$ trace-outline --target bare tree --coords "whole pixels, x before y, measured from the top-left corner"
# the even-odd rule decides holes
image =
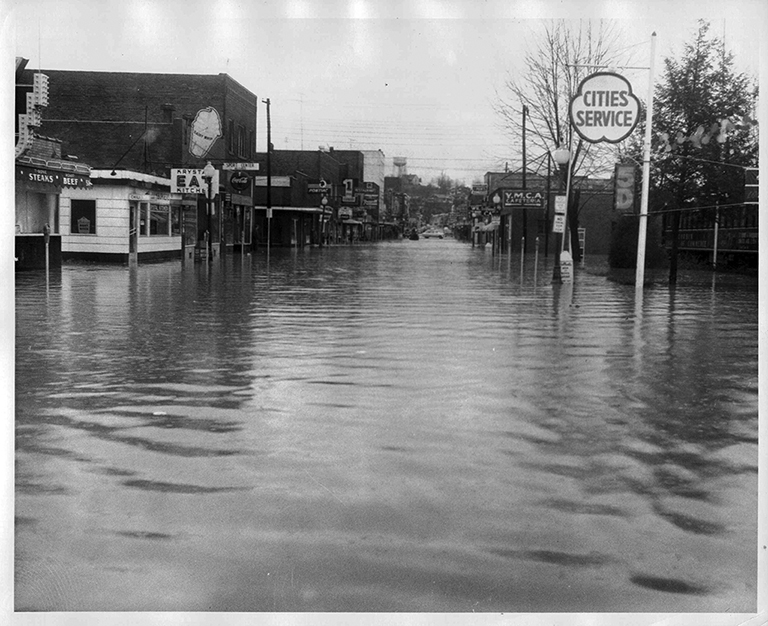
[[[507,77],[493,104],[501,129],[518,145],[522,145],[523,121],[523,109],[527,111],[526,140],[529,163],[537,159],[546,164],[543,156],[559,146],[569,149],[572,186],[576,183],[575,175],[586,176],[610,172],[615,161],[615,147],[584,142],[569,123],[569,105],[582,80],[596,71],[629,63],[631,59],[621,56],[620,31],[614,22],[586,20],[571,21],[559,20],[542,23],[540,30],[535,31],[530,46],[524,57],[524,70],[520,75]],[[568,211],[572,248],[579,257],[577,230],[578,226],[578,206],[569,206]],[[572,205],[579,194],[573,194],[571,199]]]
[[[543,22],[541,30],[534,33],[531,46],[524,56],[524,72],[520,75],[507,77],[493,104],[501,129],[517,143],[521,143],[523,106],[528,108],[528,139],[533,159],[560,146],[570,147],[572,171],[584,170],[583,175],[605,170],[609,158],[612,163],[614,149],[597,144],[585,143],[570,126],[568,118],[568,106],[581,81],[595,71],[619,65],[620,32],[613,22],[584,20]]]

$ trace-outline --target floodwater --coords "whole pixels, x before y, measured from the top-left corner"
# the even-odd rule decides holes
[[[175,262],[124,267],[67,265],[47,282],[41,272],[16,275],[16,410],[15,609],[23,611],[453,612],[756,612],[758,299],[754,279],[705,275],[681,280],[676,290],[656,284],[636,304],[634,287],[613,283],[591,271],[578,271],[573,286],[551,285],[551,259],[510,259],[450,238],[297,250],[230,257],[212,267]]]

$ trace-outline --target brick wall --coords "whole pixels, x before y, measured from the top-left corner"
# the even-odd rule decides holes
[[[171,167],[186,166],[202,166],[206,159],[197,159],[188,153],[188,128],[198,110],[210,106],[217,110],[221,119],[223,136],[216,141],[207,157],[216,163],[226,160],[244,160],[228,150],[230,143],[228,135],[231,119],[235,128],[242,126],[249,141],[256,133],[257,96],[225,74],[211,75],[191,75],[43,70],[49,77],[49,105],[44,111],[41,133],[62,139],[64,153],[72,154],[95,168],[111,168],[121,159],[118,167],[166,175]],[[142,136],[147,127],[146,144]]]

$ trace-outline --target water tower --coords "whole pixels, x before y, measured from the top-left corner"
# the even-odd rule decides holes
[[[393,157],[393,163],[395,170],[395,176],[399,178],[407,174],[407,157]]]

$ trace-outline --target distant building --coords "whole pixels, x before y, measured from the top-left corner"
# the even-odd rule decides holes
[[[527,172],[524,181],[522,172],[487,172],[484,177],[487,193],[483,206],[475,208],[475,221],[484,213],[499,215],[500,219],[496,227],[504,250],[511,246],[512,252],[519,251],[524,245],[527,252],[532,252],[537,238],[542,252],[553,253],[557,238],[552,230],[555,196],[564,193],[559,176],[555,173],[548,178],[534,172]],[[608,254],[613,216],[613,180],[575,177],[571,184],[571,203],[577,207],[578,227],[585,229],[586,247],[587,254]]]

